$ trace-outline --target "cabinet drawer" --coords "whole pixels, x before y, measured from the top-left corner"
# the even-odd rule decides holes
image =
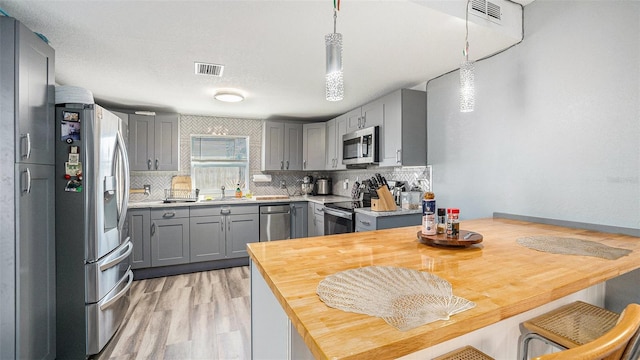
[[[377,222],[375,217],[365,215],[357,213],[355,216],[356,221],[355,230],[356,232],[376,230]]]
[[[258,214],[258,205],[225,205],[223,206],[202,206],[192,207],[190,211],[190,216],[193,217],[223,215],[253,214]]]
[[[238,206],[231,206],[231,210],[230,210],[232,215],[247,214],[258,214],[259,210],[257,205],[240,205]]]
[[[189,210],[188,206],[183,208],[169,208],[155,209],[151,209],[151,219],[154,220],[164,219],[181,218],[189,218]]]

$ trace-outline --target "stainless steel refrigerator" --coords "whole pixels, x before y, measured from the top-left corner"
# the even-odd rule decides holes
[[[129,306],[129,290],[133,280],[129,259],[133,246],[124,230],[129,192],[129,172],[126,148],[122,134],[122,121],[116,115],[97,105],[91,104],[60,104],[55,107],[56,147],[56,206],[57,354],[58,359],[79,359],[100,352],[113,336],[121,324]]]

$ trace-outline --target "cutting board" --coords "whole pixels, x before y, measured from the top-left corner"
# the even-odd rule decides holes
[[[274,200],[289,199],[289,196],[285,195],[255,195],[252,197],[256,200]]]
[[[190,176],[174,176],[172,177],[171,186],[171,190],[173,191],[178,190],[182,191],[191,192],[192,189],[191,178]]]

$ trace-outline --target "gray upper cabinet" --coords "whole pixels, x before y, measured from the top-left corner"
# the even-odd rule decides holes
[[[302,170],[302,165],[303,129],[302,124],[269,121],[265,121],[263,125],[263,135],[261,171],[280,170]]]
[[[302,169],[306,171],[311,170],[325,170],[326,129],[326,125],[323,121],[319,123],[303,124],[303,164]]]
[[[343,150],[342,143],[342,137],[347,131],[347,117],[346,114],[330,120],[326,124],[326,149],[325,170],[341,170],[346,169],[346,165],[342,164],[342,154]]]
[[[346,120],[346,131],[347,133],[355,131],[359,129],[375,126],[379,126],[383,125],[384,111],[384,103],[379,100],[381,99],[377,99],[351,111],[345,114]]]
[[[53,49],[21,24],[15,21],[16,46],[19,53],[19,63],[15,69],[17,73],[17,82],[11,81],[7,84],[2,85],[16,86],[16,91],[20,99],[28,99],[28,101],[20,101],[10,106],[15,106],[16,130],[15,138],[16,162],[42,164],[54,164],[54,154],[53,147],[55,134],[53,112],[50,106],[55,103],[54,84],[54,53]]]
[[[383,116],[380,140],[380,161],[379,166],[426,166],[427,160],[426,94],[422,91],[406,89],[400,89],[377,100],[383,105]]]
[[[0,148],[6,156],[0,165],[3,175],[3,185],[0,191],[0,201],[3,205],[3,215],[0,219],[0,305],[0,359],[56,359],[56,290],[55,225],[54,124],[55,93],[54,88],[54,50],[27,28],[13,18],[0,16],[0,126]]]
[[[130,169],[133,171],[176,171],[179,169],[178,158],[179,149],[178,142],[178,114],[158,114],[154,116],[131,114],[129,116],[129,144],[128,148],[130,163]]]

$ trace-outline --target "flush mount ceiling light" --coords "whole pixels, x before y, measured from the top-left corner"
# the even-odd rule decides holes
[[[336,33],[337,11],[339,11],[340,4],[340,0],[334,0],[334,29],[333,33],[325,35],[326,54],[326,100],[331,101],[342,101],[344,94],[343,74],[342,57],[342,34]]]
[[[214,95],[214,99],[224,102],[240,102],[244,100],[244,96],[238,93],[232,92],[219,92]]]
[[[468,34],[468,17],[470,0],[467,0],[465,14],[465,24],[466,28],[465,43],[465,47],[463,51],[464,59],[460,67],[460,112],[470,112],[474,111],[475,99],[474,70],[474,63],[469,61],[468,56],[469,49]]]

